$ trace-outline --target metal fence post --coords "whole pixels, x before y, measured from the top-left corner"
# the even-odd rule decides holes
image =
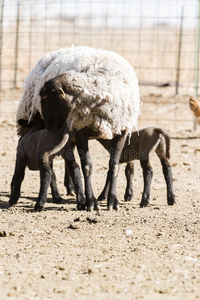
[[[2,62],[2,54],[3,38],[3,20],[4,4],[4,0],[1,0],[1,8],[0,19],[1,17],[0,22],[0,92],[1,90],[1,78]]]
[[[15,50],[15,59],[14,76],[14,88],[16,88],[17,79],[18,63],[18,51],[19,35],[19,29],[20,13],[20,0],[18,0],[17,3],[17,14],[16,29],[16,33]]]
[[[178,95],[179,80],[180,78],[180,65],[181,53],[182,43],[183,27],[184,11],[184,7],[182,7],[181,14],[180,33],[179,31],[179,41],[178,56],[177,69],[176,86],[176,90],[175,94]]]
[[[198,20],[197,24],[196,41],[196,46],[195,63],[195,86],[194,97],[197,98],[198,96],[198,81],[199,75],[198,77],[199,69],[199,43],[200,27],[200,0],[198,2],[198,17],[197,15]],[[193,126],[193,128],[196,132],[197,126],[197,119],[198,118],[194,117]]]

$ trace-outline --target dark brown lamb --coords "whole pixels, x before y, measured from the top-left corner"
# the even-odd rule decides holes
[[[175,201],[175,195],[173,189],[173,183],[172,172],[169,160],[170,158],[170,138],[168,134],[164,129],[152,127],[148,127],[137,132],[133,132],[129,142],[128,137],[123,148],[120,159],[120,163],[127,163],[125,171],[127,182],[126,191],[124,197],[125,201],[130,201],[133,196],[133,186],[132,182],[134,174],[134,167],[133,160],[140,160],[140,163],[143,170],[144,188],[140,205],[140,207],[145,207],[149,204],[150,200],[150,192],[151,184],[153,176],[153,170],[151,166],[149,158],[150,154],[155,151],[160,160],[162,166],[163,172],[167,187],[167,201],[168,205],[173,205]],[[98,200],[100,201],[107,198],[109,188],[110,180],[109,172],[108,172],[105,186]],[[107,140],[99,139],[99,141],[104,147],[108,151],[112,154],[111,140]]]

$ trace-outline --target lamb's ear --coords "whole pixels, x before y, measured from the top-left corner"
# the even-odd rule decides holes
[[[28,120],[20,119],[18,120],[18,124],[22,126],[22,127],[29,128],[30,128],[30,123],[28,123]]]

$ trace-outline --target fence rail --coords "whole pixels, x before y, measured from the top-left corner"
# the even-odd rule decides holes
[[[151,1],[143,0],[61,0],[57,1],[47,0],[23,0],[19,1],[11,0],[1,0],[0,25],[0,116],[1,120],[9,118],[14,120],[16,109],[22,93],[22,84],[26,76],[34,66],[37,60],[46,53],[62,47],[68,47],[72,45],[83,45],[115,51],[126,58],[134,68],[141,84],[141,97],[144,103],[141,124],[147,124],[146,120],[153,125],[167,124],[167,126],[174,130],[193,128],[193,117],[188,105],[188,96],[198,96],[199,60],[198,52],[199,34],[198,24],[199,20],[198,12],[199,0],[155,0]]]

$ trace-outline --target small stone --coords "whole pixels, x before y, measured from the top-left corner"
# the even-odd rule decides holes
[[[133,231],[129,229],[125,231],[126,235],[132,235],[133,233]]]
[[[7,235],[5,231],[1,231],[0,233],[0,237],[6,237]]]
[[[72,223],[69,225],[69,229],[75,229],[73,230],[80,229],[82,227],[81,224],[76,223]]]
[[[87,217],[86,220],[90,223],[94,223],[95,224],[99,222],[97,218],[93,218]]]

